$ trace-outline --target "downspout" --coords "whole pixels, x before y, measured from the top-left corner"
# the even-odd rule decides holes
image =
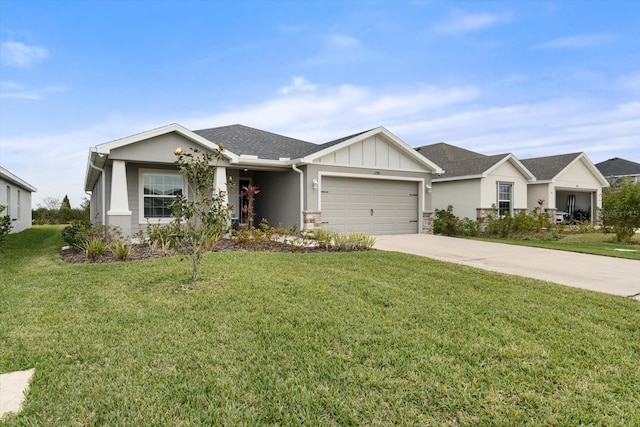
[[[106,225],[106,205],[105,182],[105,173],[104,169],[97,167],[93,162],[93,160],[90,160],[89,164],[91,168],[100,171],[102,175],[101,178],[101,199],[102,205],[101,209],[102,223],[103,226]]]
[[[303,215],[304,203],[304,174],[302,170],[298,169],[295,163],[292,163],[292,169],[300,175],[300,218],[299,216],[300,222],[300,231],[304,231],[304,219]]]

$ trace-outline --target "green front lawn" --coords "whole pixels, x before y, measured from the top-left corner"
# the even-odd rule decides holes
[[[201,282],[189,284],[190,265],[179,257],[111,264],[69,265],[58,259],[59,227],[37,227],[10,237],[0,255],[0,372],[37,368],[23,411],[0,422],[10,426],[17,425],[385,425],[457,426],[470,425],[640,425],[640,306],[637,301],[395,253],[377,252],[303,254],[297,253],[214,253],[203,256]]]
[[[477,239],[495,242],[560,250],[607,256],[630,259],[640,260],[640,234],[636,234],[630,241],[624,244],[616,243],[614,234],[597,233],[575,234],[568,234],[564,235],[558,240],[542,240],[534,238],[527,239],[523,239],[490,237]]]

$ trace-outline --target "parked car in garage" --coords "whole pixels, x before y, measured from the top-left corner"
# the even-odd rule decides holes
[[[556,222],[557,223],[561,223],[568,224],[570,221],[570,216],[568,212],[562,211],[556,211],[556,216],[555,214]]]

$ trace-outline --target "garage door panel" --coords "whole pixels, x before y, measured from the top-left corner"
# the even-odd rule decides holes
[[[409,234],[418,232],[418,182],[387,180],[380,180],[349,178],[323,177],[322,182],[321,205],[323,226],[338,232],[365,232],[371,234]]]

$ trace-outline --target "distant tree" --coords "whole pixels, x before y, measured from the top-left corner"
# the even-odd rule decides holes
[[[603,194],[603,201],[602,216],[604,227],[611,227],[616,235],[617,242],[625,242],[634,236],[636,228],[640,228],[640,183],[633,183],[631,179],[624,179],[616,190],[612,188],[607,188]]]
[[[89,212],[90,210],[90,199],[89,199],[85,197],[82,200],[80,207],[81,210]]]
[[[38,205],[38,207],[42,207],[48,210],[57,210],[61,207],[61,202],[59,198],[51,196],[45,196],[42,201],[42,203]]]
[[[73,220],[74,214],[71,207],[69,199],[67,195],[65,195],[60,206],[58,214],[58,223],[68,223]]]
[[[68,195],[65,195],[60,206],[60,209],[66,209],[64,208],[71,209],[71,205],[69,200]]]

